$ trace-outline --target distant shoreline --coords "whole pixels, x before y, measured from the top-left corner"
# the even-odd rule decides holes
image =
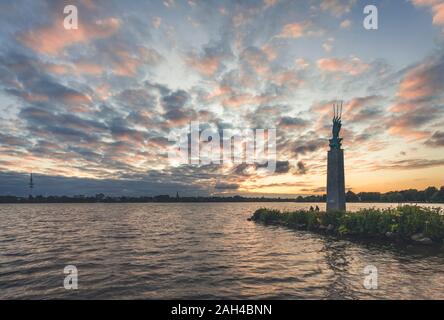
[[[326,202],[318,201],[297,201],[293,199],[253,199],[233,200],[227,199],[213,200],[207,199],[185,200],[156,201],[137,201],[125,200],[121,201],[117,200],[112,201],[108,200],[96,201],[92,200],[88,201],[64,200],[56,200],[52,201],[48,200],[41,201],[35,200],[27,200],[7,201],[0,201],[0,204],[65,204],[83,204],[92,204],[96,203],[109,204],[138,203],[202,203],[295,203],[320,205],[324,205]],[[413,202],[412,201],[400,202],[388,202],[351,201],[346,203],[355,204],[397,204],[401,205],[406,204],[427,204],[434,205],[432,204],[440,205],[444,204],[443,202],[421,202],[417,201]]]
[[[285,197],[260,197],[235,195],[229,196],[181,196],[178,191],[175,197],[167,194],[152,196],[108,196],[103,193],[93,195],[55,196],[56,195],[46,196],[39,195],[26,197],[20,196],[0,195],[0,203],[218,203],[222,202],[233,203],[260,202],[267,203],[278,202],[301,203],[326,203],[326,194],[320,195],[295,196],[290,199],[287,194]],[[383,193],[377,192],[365,192],[355,193],[350,190],[346,193],[346,203],[397,203],[401,204],[428,203],[444,203],[444,185],[440,189],[433,187],[429,187],[424,190],[410,189]]]

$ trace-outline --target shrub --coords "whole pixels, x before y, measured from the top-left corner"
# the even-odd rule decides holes
[[[377,236],[382,236],[389,232],[403,238],[410,238],[413,234],[421,233],[435,240],[440,240],[444,238],[444,215],[441,209],[433,209],[407,205],[392,209],[363,209],[357,212],[349,212],[333,211],[327,213],[323,212],[300,210],[293,212],[282,213],[277,210],[259,209],[253,215],[252,220],[268,224],[280,222],[291,227],[303,227],[308,230],[313,230],[317,229],[322,225],[326,226],[331,225],[338,235],[356,235],[376,237]]]
[[[331,225],[335,227],[335,228],[340,226],[341,220],[345,214],[345,212],[337,210],[333,211],[332,211],[321,214],[321,224],[326,226]]]

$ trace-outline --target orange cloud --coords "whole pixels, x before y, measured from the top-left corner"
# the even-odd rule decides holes
[[[112,71],[116,74],[120,76],[132,76],[136,74],[138,70],[143,64],[154,65],[158,64],[162,59],[161,55],[155,50],[150,48],[140,47],[135,55],[124,48],[118,49],[114,53],[118,59],[118,62],[112,64]]]
[[[105,38],[110,36],[116,32],[119,28],[121,23],[119,19],[114,18],[110,18],[103,20],[98,20],[92,23],[79,22],[78,29],[66,30],[63,25],[63,19],[57,18],[52,25],[30,30],[18,36],[18,40],[26,46],[37,52],[44,54],[53,55],[57,54],[65,48],[78,43],[85,43],[95,39]]]
[[[330,72],[338,72],[347,73],[350,75],[355,76],[363,73],[367,71],[370,67],[370,65],[365,63],[355,56],[350,59],[346,59],[330,58],[321,59],[317,61],[318,68],[323,71]]]
[[[350,20],[345,20],[341,22],[340,25],[341,28],[345,29],[350,27],[352,23]]]
[[[210,76],[214,75],[219,68],[220,64],[220,61],[218,57],[206,57],[202,58],[192,57],[187,59],[187,62],[200,73],[206,76]]]
[[[75,68],[78,73],[90,75],[98,75],[102,74],[105,70],[101,65],[92,63],[84,62],[80,62],[75,65]]]
[[[442,92],[442,85],[441,64],[433,60],[418,65],[407,73],[401,81],[399,87],[397,94],[397,100],[395,105],[391,109],[392,112],[408,111],[413,109],[423,101],[433,98]]]
[[[298,38],[303,36],[307,26],[306,24],[298,23],[294,22],[296,23],[285,24],[281,32],[277,37],[280,38]]]
[[[40,67],[49,72],[55,74],[61,74],[59,75],[67,74],[71,72],[72,72],[72,68],[70,66],[66,65],[49,63],[42,63],[40,66]]]
[[[87,95],[80,93],[73,93],[75,92],[71,93],[64,94],[62,98],[64,102],[69,103],[75,104],[79,104],[86,103],[86,104],[91,102],[91,97],[90,97]]]
[[[228,95],[232,93],[232,89],[228,86],[217,86],[213,91],[206,96],[206,99],[210,100]]]
[[[402,99],[417,99],[426,97],[432,94],[434,91],[435,84],[433,82],[431,78],[431,73],[428,72],[429,68],[428,64],[422,64],[408,73],[402,81],[401,80],[399,91],[397,96]]]
[[[277,4],[278,0],[264,0],[265,8],[268,8],[273,6]]]
[[[412,0],[412,3],[417,6],[423,6],[430,7],[431,10],[433,15],[433,23],[437,25],[444,25],[444,2],[441,0]]]
[[[222,105],[225,107],[235,107],[233,108],[249,105],[258,105],[270,101],[271,99],[270,97],[262,96],[257,96],[246,93],[244,94],[233,95],[227,98],[222,101]]]
[[[430,132],[426,131],[423,131],[412,129],[410,124],[401,121],[392,124],[393,126],[389,129],[389,133],[400,136],[406,137],[413,140],[419,140],[430,137]]]
[[[356,0],[323,0],[320,5],[320,7],[322,10],[330,12],[333,15],[338,17],[343,15],[351,11],[351,9],[356,2]]]

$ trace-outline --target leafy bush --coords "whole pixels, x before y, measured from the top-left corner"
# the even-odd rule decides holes
[[[337,210],[333,211],[332,211],[324,213],[321,216],[321,224],[325,226],[331,225],[335,227],[337,227],[340,225],[341,221],[341,220],[345,214],[345,212]]]
[[[409,237],[414,234],[421,233],[431,238],[440,239],[444,237],[444,217],[439,209],[422,208],[418,206],[403,206],[398,208],[400,212],[399,225],[399,233],[405,237]]]
[[[348,212],[334,211],[326,213],[324,212],[300,210],[293,212],[282,213],[277,210],[258,209],[253,215],[252,220],[264,223],[280,223],[285,224],[291,227],[304,228],[308,230],[312,230],[319,229],[320,226],[333,226],[333,231],[340,235],[355,235],[375,237],[381,237],[388,233],[394,234],[402,238],[410,238],[412,235],[420,233],[435,240],[442,240],[444,237],[444,215],[441,209],[434,209],[407,205],[392,209],[363,209],[357,212]]]

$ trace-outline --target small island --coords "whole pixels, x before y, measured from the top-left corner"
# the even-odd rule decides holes
[[[263,209],[257,210],[249,220],[266,225],[274,225],[283,226],[298,230],[303,230],[332,235],[343,238],[356,239],[380,240],[394,242],[404,242],[428,245],[442,245],[444,238],[444,211],[440,208],[431,208],[407,205],[395,208],[381,209],[362,209],[356,212],[332,211],[322,212],[314,209],[308,210],[300,210],[292,212],[282,212],[277,210]]]

